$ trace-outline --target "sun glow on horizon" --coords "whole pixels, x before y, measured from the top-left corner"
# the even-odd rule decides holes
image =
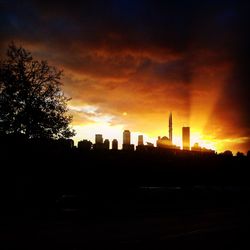
[[[130,129],[126,119],[128,114],[126,111],[122,112],[120,118],[110,114],[101,112],[99,107],[87,104],[79,106],[75,105],[70,105],[70,110],[77,113],[76,114],[81,117],[84,117],[88,121],[84,124],[79,124],[72,125],[76,132],[76,136],[73,138],[76,144],[81,140],[85,139],[89,140],[93,143],[95,143],[95,134],[102,134],[104,139],[109,139],[111,144],[113,139],[118,139],[118,148],[122,148],[123,138],[123,131],[126,129],[130,130],[131,134],[131,143],[137,146],[138,142],[138,135],[143,135],[144,144],[151,143],[155,146],[159,135],[160,137],[167,136],[168,138],[168,126],[167,121],[162,129],[158,130],[154,130],[154,128],[148,129],[144,132],[141,130],[134,129]],[[198,123],[195,123],[196,127],[194,129],[190,125],[190,148],[196,143],[198,143],[200,147],[210,149],[216,150],[216,143],[212,139],[202,134],[201,129],[197,128]],[[173,125],[173,144],[182,148],[182,123],[179,118],[174,116],[175,119]],[[116,119],[117,120],[121,119],[119,123],[115,124],[111,123]],[[123,121],[125,123],[120,123]]]
[[[95,134],[102,134],[104,139],[109,139],[111,144],[113,139],[118,139],[118,148],[122,148],[123,132],[126,128],[124,125],[112,125],[107,122],[100,122],[98,123],[92,123],[81,125],[77,125],[73,126],[76,132],[76,136],[73,138],[76,144],[81,140],[85,139],[89,140],[93,143],[95,143]],[[204,138],[200,132],[192,132],[192,129],[190,132],[190,147],[197,143],[202,147],[209,149],[216,150],[216,143],[211,140]],[[138,135],[143,135],[144,144],[147,144],[147,142],[153,143],[154,146],[156,146],[157,136],[156,136],[138,131],[131,131],[130,129],[131,135],[131,144],[137,146],[138,142]],[[179,133],[173,135],[173,144],[182,148],[182,135]],[[162,133],[160,136],[164,136]]]
[[[131,134],[131,143],[137,146],[138,142],[138,135],[143,135],[144,142],[145,146],[148,142],[156,146],[156,142],[159,137],[168,136],[168,120],[162,120],[158,114],[153,114],[153,117],[150,122],[155,121],[156,127],[152,126],[146,127],[148,126],[143,127],[144,131],[137,128],[140,127],[137,123],[133,123],[134,116],[131,118],[126,111],[120,113],[120,116],[102,112],[99,106],[86,104],[86,105],[77,106],[71,105],[70,110],[79,117],[73,126],[76,132],[76,135],[73,139],[77,146],[78,141],[85,139],[89,140],[93,143],[95,143],[95,134],[102,134],[104,139],[109,139],[110,145],[113,139],[118,139],[118,148],[121,149],[123,141],[123,131],[126,129],[130,130]],[[206,123],[204,119],[209,119],[207,114],[204,111],[203,118],[194,120],[194,118],[187,123],[183,122],[183,118],[178,116],[178,113],[173,113],[173,144],[182,148],[182,126],[190,126],[190,150],[197,142],[201,148],[211,149],[219,153],[229,149],[235,154],[238,150],[234,150],[233,145],[238,143],[243,143],[249,138],[234,138],[218,139],[213,135],[202,132],[206,131],[204,127]],[[151,116],[149,117],[142,117],[141,120],[145,119],[145,126],[148,122]],[[81,122],[81,118],[85,120],[85,122]],[[163,127],[158,125],[163,124]],[[228,147],[229,144],[232,147]]]

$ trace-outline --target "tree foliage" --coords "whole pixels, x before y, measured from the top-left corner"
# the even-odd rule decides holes
[[[47,61],[41,61],[33,60],[32,54],[21,47],[18,47],[14,44],[10,44],[7,53],[7,58],[0,61],[0,132],[7,134],[24,134],[29,138],[68,138],[74,136],[74,131],[69,127],[72,117],[68,115],[67,102],[70,100],[64,94],[61,88],[61,81],[62,71],[48,65]]]

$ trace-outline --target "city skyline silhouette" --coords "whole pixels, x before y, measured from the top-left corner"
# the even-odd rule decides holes
[[[146,140],[144,145],[144,135],[138,134],[137,140],[137,144],[131,142],[133,132],[128,130],[123,130],[123,139],[119,142],[116,137],[111,140],[107,138],[103,138],[103,134],[95,134],[95,141],[90,141],[85,138],[77,142],[78,147],[84,142],[89,144],[90,142],[94,145],[90,148],[96,149],[98,148],[101,149],[117,149],[130,150],[134,151],[139,147],[136,147],[140,145],[142,150],[144,148],[142,146],[151,147],[156,147],[168,149],[180,150],[180,149],[189,151],[189,150],[193,151],[197,151],[210,152],[214,153],[217,151],[210,148],[203,147],[196,141],[192,146],[190,143],[190,127],[182,127],[182,146],[173,144],[173,132],[174,128],[173,123],[173,117],[172,112],[170,112],[168,120],[169,121],[168,128],[169,137],[165,136],[159,136],[155,139],[155,143],[150,142]],[[114,139],[116,141],[113,148],[112,146]],[[185,138],[188,136],[188,139]],[[106,145],[105,143],[106,140]]]
[[[250,249],[250,166],[250,97],[249,50],[250,2],[242,0],[114,0],[40,1],[0,0],[0,201],[0,250],[13,249],[42,250],[46,249],[127,250],[178,250],[182,249],[203,250],[241,250]]]

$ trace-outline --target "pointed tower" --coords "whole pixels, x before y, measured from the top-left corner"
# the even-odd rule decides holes
[[[172,144],[172,130],[173,132],[172,123],[172,112],[170,112],[169,119],[169,139]]]

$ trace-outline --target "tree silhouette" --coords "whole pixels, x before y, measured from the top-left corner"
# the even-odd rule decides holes
[[[62,71],[48,65],[47,61],[39,61],[33,60],[32,54],[21,47],[17,47],[13,42],[7,50],[7,59],[0,61],[0,132],[3,134],[23,134],[30,138],[68,138],[74,136],[74,131],[69,127],[72,117],[67,114],[67,102],[70,100],[64,94],[61,89],[61,81]]]

